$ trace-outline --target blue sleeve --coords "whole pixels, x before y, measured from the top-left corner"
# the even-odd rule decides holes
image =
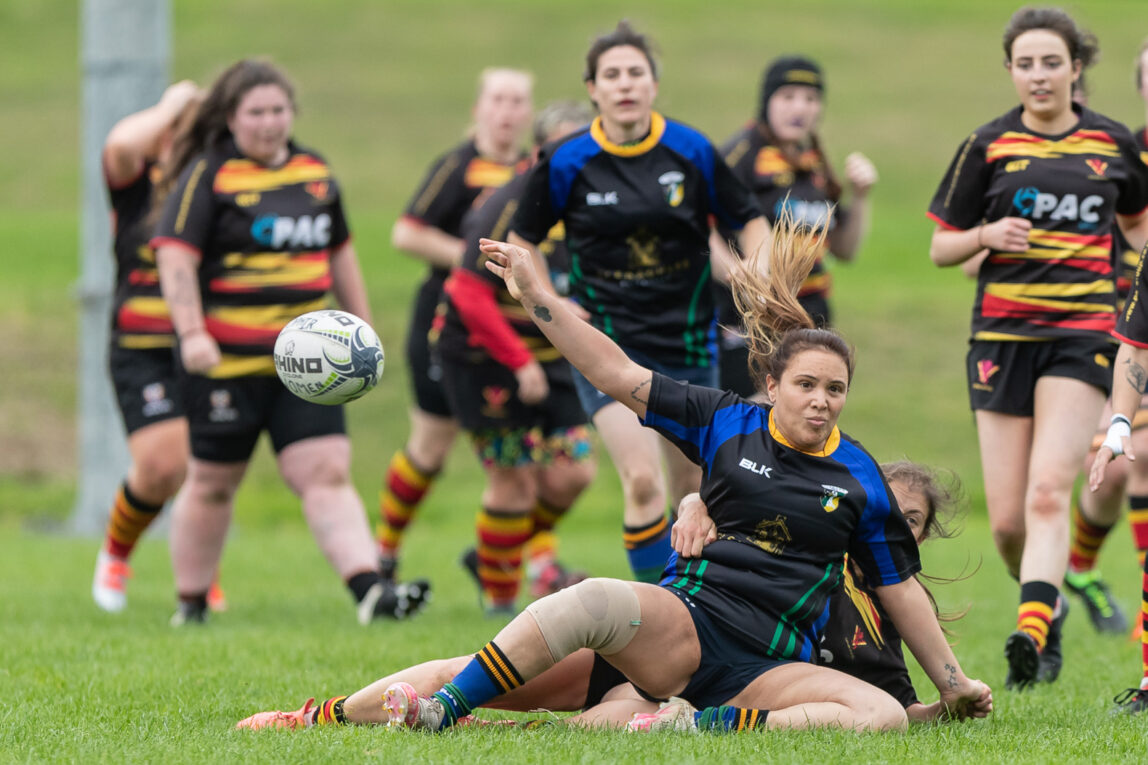
[[[911,530],[896,504],[896,500],[884,479],[876,462],[867,452],[844,437],[833,457],[848,468],[865,492],[865,504],[850,544],[849,556],[861,569],[868,581],[875,586],[896,584],[906,580],[921,569],[919,552]]]

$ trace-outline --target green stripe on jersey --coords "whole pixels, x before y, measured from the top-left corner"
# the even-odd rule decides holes
[[[705,289],[709,288],[711,265],[708,260],[691,297],[687,312],[686,328],[683,337],[686,353],[686,366],[709,366],[704,341],[699,341],[697,334],[693,329],[696,320],[698,304]]]
[[[597,298],[594,288],[586,283],[580,265],[580,255],[571,251],[570,255],[571,267],[571,292],[575,291],[574,286],[580,283],[584,284],[584,291],[591,305],[583,306],[592,316],[597,315],[602,316],[602,331],[610,338],[616,340],[611,318]]]
[[[780,616],[779,622],[769,648],[770,652],[776,655],[777,647],[786,628],[790,631],[789,639],[780,658],[792,658],[795,648],[797,629],[792,623],[791,619],[822,586],[834,576],[835,564],[831,563],[827,567],[821,579],[798,600],[793,606]]]

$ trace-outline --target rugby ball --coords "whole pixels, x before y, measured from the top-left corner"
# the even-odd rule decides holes
[[[273,352],[275,368],[281,381],[292,393],[310,402],[328,405],[340,405],[359,398],[375,387],[384,368],[384,352],[377,334],[367,323],[352,314],[337,310],[320,310],[301,315],[290,322],[279,332]]]

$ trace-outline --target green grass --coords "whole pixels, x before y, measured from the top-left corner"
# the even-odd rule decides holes
[[[327,570],[265,451],[261,451],[238,500],[236,524],[222,570],[235,609],[202,632],[167,629],[172,587],[165,545],[149,540],[138,553],[131,610],[118,620],[96,613],[86,597],[95,541],[41,533],[69,517],[75,478],[75,399],[76,371],[79,103],[78,4],[69,0],[1,1],[0,130],[0,236],[8,255],[0,288],[0,359],[5,384],[0,405],[0,681],[8,702],[0,716],[0,760],[146,761],[382,759],[565,761],[658,760],[1077,761],[1142,759],[1145,722],[1108,718],[1107,700],[1137,676],[1137,651],[1121,639],[1094,638],[1079,612],[1068,623],[1066,671],[1058,685],[1021,696],[1004,693],[1001,645],[1014,620],[1016,591],[992,549],[984,516],[979,463],[961,372],[972,286],[957,273],[934,270],[926,255],[931,226],[922,213],[956,145],[970,130],[1014,104],[1011,84],[1000,66],[999,35],[1011,7],[987,0],[965,2],[812,0],[796,5],[737,0],[704,6],[684,0],[637,0],[624,13],[657,38],[665,56],[659,108],[722,140],[750,116],[761,70],[772,55],[802,50],[824,63],[828,80],[825,142],[838,164],[849,151],[864,150],[880,169],[871,237],[855,266],[837,269],[835,305],[841,328],[859,349],[859,370],[843,425],[881,459],[908,457],[955,469],[969,488],[973,505],[965,535],[927,551],[928,569],[944,575],[981,563],[974,577],[938,590],[946,608],[972,608],[957,628],[962,664],[997,688],[997,714],[989,721],[886,737],[818,733],[764,737],[639,739],[609,734],[466,732],[436,739],[370,730],[311,731],[303,735],[241,735],[228,730],[235,720],[260,708],[298,705],[307,695],[346,692],[411,661],[474,650],[494,629],[476,614],[472,589],[453,561],[470,539],[482,475],[462,444],[412,532],[406,572],[433,577],[439,595],[430,611],[414,623],[358,629],[338,579]],[[176,0],[173,75],[206,81],[240,55],[269,54],[295,77],[302,108],[296,134],[328,155],[339,174],[389,365],[381,388],[348,409],[355,446],[355,481],[371,507],[385,461],[406,439],[407,380],[401,357],[407,306],[424,268],[389,247],[389,228],[432,157],[462,137],[478,71],[490,63],[524,66],[537,72],[537,101],[581,96],[581,58],[590,37],[613,26],[620,6],[599,0],[570,3],[493,0],[487,2]],[[1137,126],[1144,118],[1131,84],[1131,60],[1145,31],[1140,0],[1098,0],[1080,4],[1081,17],[1100,37],[1105,56],[1090,75],[1095,108]],[[563,530],[565,557],[597,573],[623,575],[617,478],[608,463]],[[1139,587],[1126,530],[1118,531],[1104,565],[1125,607],[1134,606]]]

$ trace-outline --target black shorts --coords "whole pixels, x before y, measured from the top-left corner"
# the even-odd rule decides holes
[[[1008,341],[971,341],[967,359],[967,371],[971,409],[989,411],[1030,418],[1034,411],[1034,393],[1037,380],[1045,376],[1065,377],[1082,381],[1099,389],[1107,396],[1111,389],[1112,367],[1117,347],[1104,336],[1063,338],[1049,341],[1026,342]]]
[[[419,289],[415,301],[406,343],[406,358],[415,401],[418,408],[424,412],[442,417],[454,417],[442,384],[443,372],[437,356],[432,354],[429,336],[442,295],[443,278],[432,273]]]
[[[262,432],[267,430],[274,450],[277,454],[290,444],[309,438],[346,433],[343,407],[322,405],[306,401],[289,392],[277,377],[244,377],[225,379],[214,379],[196,375],[186,375],[184,379],[185,400],[188,416],[192,455],[197,459],[214,462],[241,462],[249,459]]]
[[[582,709],[584,711],[602,702],[604,696],[611,690],[621,684],[630,683],[629,679],[619,670],[595,652],[588,685],[587,696]],[[665,701],[663,700],[649,699],[653,701]]]
[[[696,630],[701,656],[699,666],[684,689],[677,695],[685,699],[698,709],[721,705],[733,698],[763,673],[793,661],[768,657],[720,629],[686,594],[672,588],[666,589],[679,597],[688,609]],[[645,697],[651,697],[638,689]]]
[[[146,426],[185,416],[182,381],[172,348],[138,349],[126,349],[113,342],[109,352],[109,370],[125,430],[129,435]]]

